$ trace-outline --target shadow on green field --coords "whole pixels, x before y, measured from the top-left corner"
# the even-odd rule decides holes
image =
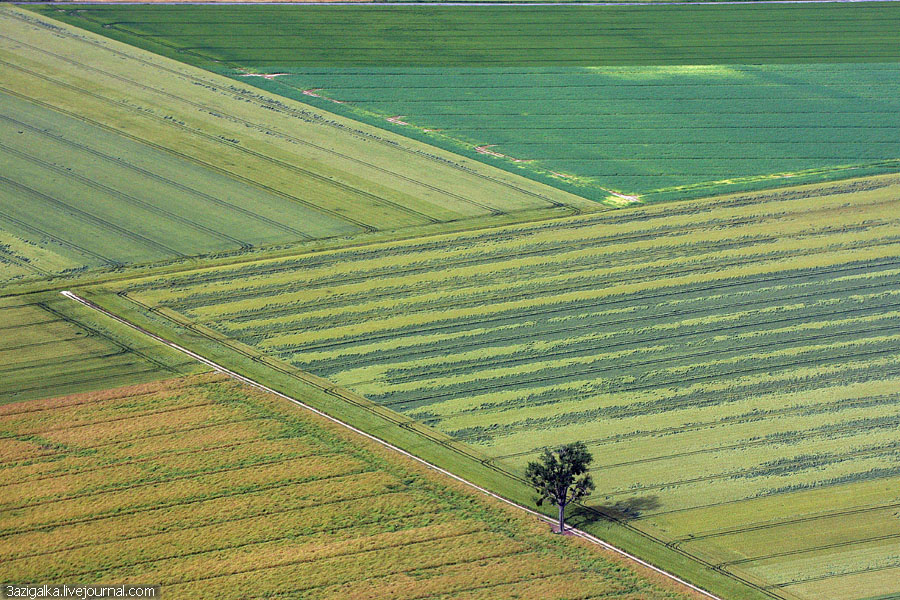
[[[632,497],[612,503],[588,505],[573,511],[573,517],[586,524],[605,520],[626,521],[640,517],[643,513],[659,508],[661,504],[657,495],[649,495],[651,496]]]

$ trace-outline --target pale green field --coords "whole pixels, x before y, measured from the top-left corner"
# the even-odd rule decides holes
[[[406,237],[423,228],[462,223],[478,218],[512,218],[519,213],[569,214],[597,205],[558,190],[399,136],[342,118],[4,4],[0,10],[0,280],[34,279],[92,268],[182,260],[187,257],[246,253],[255,249],[384,231]]]
[[[584,439],[596,457],[597,492],[586,505],[780,597],[819,600],[823,586],[850,600],[899,591],[890,573],[900,568],[898,509],[900,505],[899,381],[900,377],[900,178],[887,177],[635,209],[196,271],[123,286],[135,301],[165,309],[267,355],[330,380],[471,445],[514,475],[545,445]]]

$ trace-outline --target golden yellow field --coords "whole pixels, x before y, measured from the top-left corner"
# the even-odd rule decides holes
[[[0,580],[19,583],[69,582],[158,584],[169,598],[229,598],[269,596],[315,598],[609,598],[655,600],[692,597],[577,539],[552,535],[547,525],[431,472],[424,467],[275,397],[253,391],[220,375],[204,375],[0,407],[0,434],[4,439],[0,461]]]

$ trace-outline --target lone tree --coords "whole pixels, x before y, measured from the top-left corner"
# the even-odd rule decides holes
[[[536,502],[539,507],[545,501],[550,501],[557,505],[559,510],[559,533],[564,533],[564,512],[567,505],[584,497],[595,488],[591,477],[587,472],[587,467],[593,459],[583,442],[575,442],[557,447],[555,450],[545,449],[539,460],[530,462],[526,470],[526,477],[539,494]]]

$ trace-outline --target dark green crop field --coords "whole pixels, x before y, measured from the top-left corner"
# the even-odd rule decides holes
[[[318,7],[88,6],[75,11],[46,7],[46,13],[115,38],[246,81],[273,92],[419,139],[593,199],[613,204],[675,199],[780,186],[783,182],[802,183],[890,172],[900,167],[900,6],[894,3],[865,4],[591,7]]]
[[[162,6],[79,6],[76,11],[52,6],[40,8],[41,12],[158,51],[167,49],[170,56],[206,67],[221,63],[232,66],[414,66],[465,67],[659,65],[746,63],[882,62],[900,59],[900,8],[888,2],[853,6],[839,4],[774,6],[768,5],[613,7],[446,7]]]

